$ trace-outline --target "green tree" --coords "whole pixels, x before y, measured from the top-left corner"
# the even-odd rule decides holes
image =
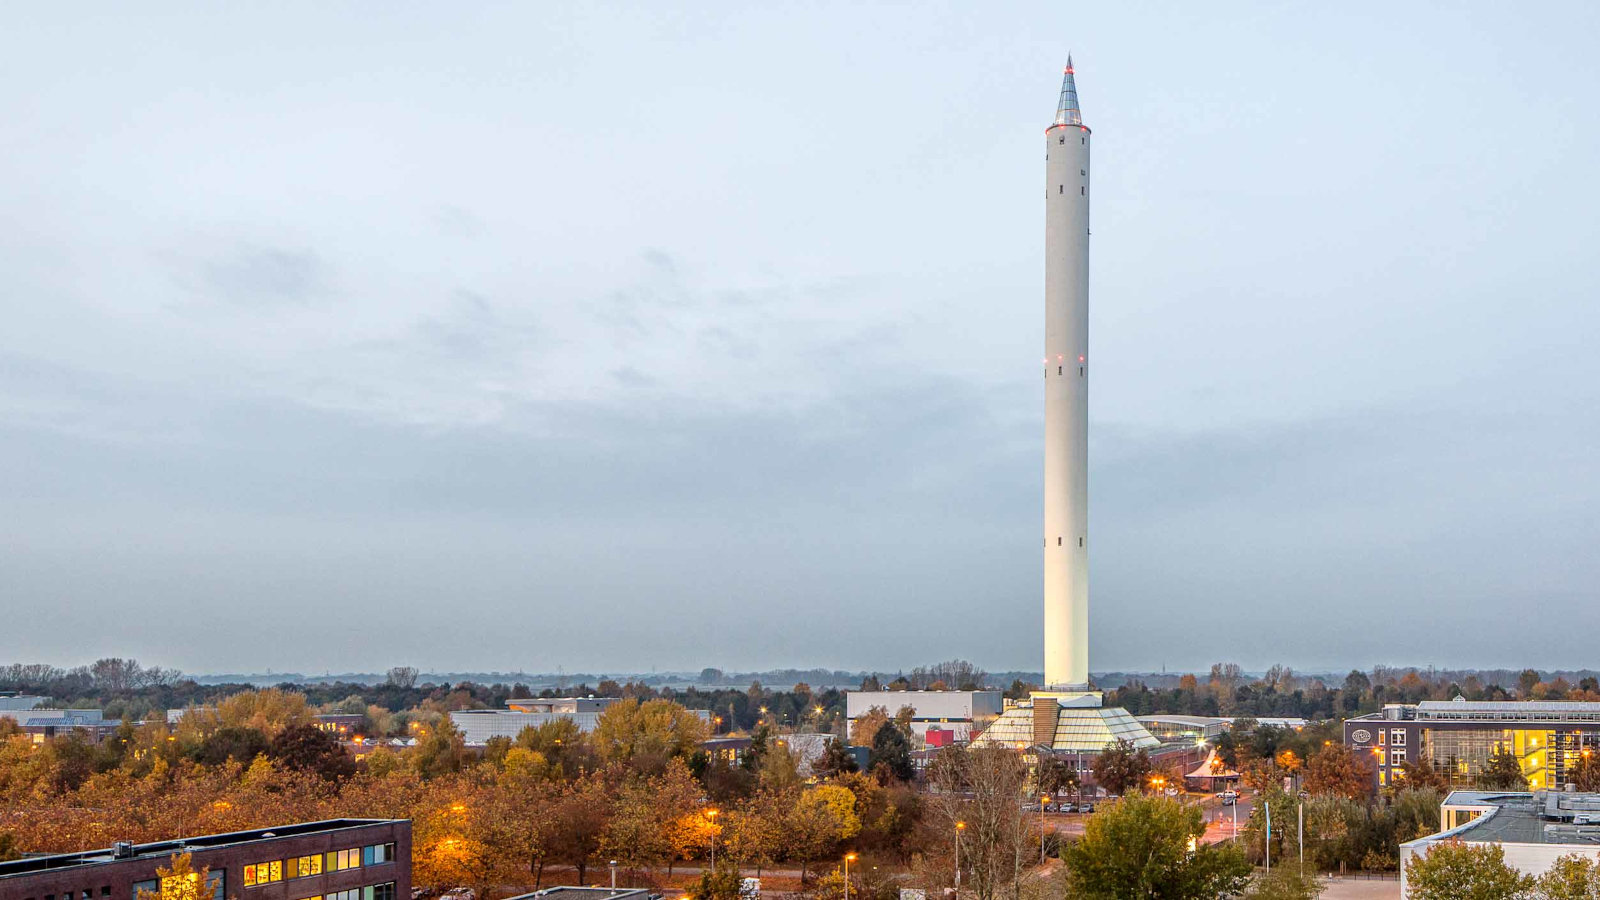
[[[1088,820],[1083,838],[1062,850],[1078,897],[1087,900],[1127,900],[1131,898],[1161,898],[1165,900],[1210,900],[1244,888],[1251,868],[1241,852],[1227,844],[1194,846],[1205,830],[1202,811],[1165,797],[1130,795],[1104,808]]]
[[[691,900],[739,900],[742,881],[742,876],[737,866],[730,862],[720,860],[714,869],[703,869],[698,879],[687,887],[686,896]]]
[[[1509,748],[1499,748],[1492,754],[1477,778],[1477,787],[1483,790],[1499,790],[1522,791],[1528,790],[1528,783],[1518,758]]]
[[[823,779],[834,778],[840,775],[857,771],[858,765],[855,758],[839,739],[829,739],[825,745],[824,751],[812,764],[812,772]]]
[[[230,726],[220,728],[207,735],[191,753],[191,758],[204,765],[217,766],[233,760],[247,767],[259,755],[267,751],[269,742],[262,732],[254,728]]]
[[[799,788],[801,781],[795,756],[784,743],[780,742],[764,754],[758,776],[758,782],[761,788],[773,791],[787,791]]]
[[[878,774],[880,778],[886,777],[905,782],[910,781],[915,775],[908,738],[898,723],[891,722],[878,729],[873,739],[871,759],[873,772]]]
[[[1537,878],[1535,896],[1538,900],[1600,900],[1600,861],[1590,859],[1580,854],[1569,854],[1554,861],[1549,869]]]
[[[1427,853],[1414,856],[1406,867],[1409,900],[1519,900],[1533,887],[1534,879],[1505,864],[1503,847],[1491,844],[1481,845],[1450,841],[1433,844]]]
[[[1123,795],[1143,787],[1153,768],[1147,750],[1135,749],[1131,742],[1119,738],[1099,754],[1092,763],[1092,770],[1097,784],[1113,795]]]
[[[1304,873],[1296,866],[1282,865],[1254,878],[1243,895],[1243,900],[1316,900],[1326,889],[1314,874]]]

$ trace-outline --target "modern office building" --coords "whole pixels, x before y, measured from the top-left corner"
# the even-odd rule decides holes
[[[955,742],[968,742],[974,734],[982,731],[1003,712],[1004,701],[1001,691],[852,691],[846,695],[846,713],[850,726],[876,708],[882,709],[891,717],[897,716],[902,709],[909,708],[912,712],[910,728],[914,735],[925,741],[929,729],[951,733],[950,738]]]
[[[1163,744],[1194,744],[1202,742],[1213,742],[1224,733],[1231,730],[1236,719],[1172,714],[1158,714],[1136,717],[1138,722]],[[1267,717],[1254,720],[1257,726],[1267,726],[1300,730],[1308,724],[1304,718],[1278,717]]]
[[[1407,864],[1416,856],[1425,855],[1433,845],[1449,841],[1502,847],[1507,864],[1532,876],[1544,873],[1557,858],[1574,853],[1593,858],[1600,849],[1600,794],[1547,791],[1512,792],[1453,791],[1441,804],[1441,831],[1400,845],[1400,861],[1402,897],[1409,896],[1405,872]]]
[[[341,819],[143,844],[119,843],[108,849],[28,858],[0,863],[0,898],[7,900],[134,900],[140,891],[163,892],[158,869],[168,867],[176,854],[190,853],[192,869],[208,869],[214,897],[238,900],[409,900],[411,888],[411,823],[406,820]]]
[[[1415,705],[1391,705],[1376,713],[1347,719],[1343,727],[1346,746],[1371,754],[1379,786],[1393,784],[1404,764],[1425,762],[1455,785],[1471,786],[1494,752],[1508,750],[1517,756],[1531,789],[1559,788],[1569,782],[1571,769],[1584,754],[1600,752],[1600,703],[1567,701],[1469,701],[1459,698],[1451,701],[1425,701]]]

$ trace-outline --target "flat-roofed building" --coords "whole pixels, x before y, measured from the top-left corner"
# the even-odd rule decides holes
[[[514,708],[508,709],[457,710],[447,714],[450,720],[463,735],[465,742],[470,746],[481,746],[494,737],[515,738],[524,728],[541,726],[550,722],[565,720],[572,721],[583,734],[594,731],[605,707],[615,702],[615,698],[584,698],[579,704],[555,711],[522,711]],[[687,710],[691,714],[710,725],[711,713],[706,710]],[[589,704],[590,699],[609,701],[597,706]],[[536,707],[541,701],[525,701]]]
[[[504,702],[509,711],[529,713],[571,714],[586,713],[598,713],[618,702],[622,698],[586,696],[588,697],[510,699]]]
[[[7,900],[134,900],[140,890],[171,895],[171,887],[164,891],[157,869],[170,866],[173,855],[189,853],[193,869],[208,868],[214,897],[265,900],[319,897],[323,900],[409,900],[411,887],[411,823],[407,820],[339,819],[142,844],[120,843],[106,849],[33,857],[0,863],[0,898]]]
[[[1387,705],[1379,712],[1348,719],[1343,725],[1345,745],[1371,755],[1379,785],[1392,784],[1406,763],[1427,763],[1454,785],[1472,785],[1495,751],[1509,751],[1517,757],[1531,789],[1559,788],[1570,781],[1572,768],[1584,754],[1600,752],[1600,703],[1569,701],[1469,701],[1459,698],[1451,701],[1424,701],[1415,705]]]
[[[1414,857],[1427,854],[1433,845],[1444,842],[1500,846],[1504,851],[1506,864],[1532,876],[1542,874],[1560,857],[1575,853],[1592,859],[1600,849],[1600,793],[1452,791],[1441,805],[1441,831],[1400,845],[1401,897],[1409,896],[1405,868]]]
[[[23,695],[13,692],[2,692],[0,696],[0,717],[6,717],[15,718],[14,712],[30,710],[43,705],[47,701],[44,697],[32,695]]]
[[[930,727],[952,732],[955,742],[966,742],[989,725],[1004,711],[1002,691],[958,691],[852,691],[847,694],[847,717],[852,725],[876,707],[884,709],[890,717],[896,716],[903,707],[912,709],[910,729],[918,738],[923,738]]]

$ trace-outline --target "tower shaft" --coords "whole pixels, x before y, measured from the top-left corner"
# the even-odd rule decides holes
[[[1046,131],[1045,332],[1044,596],[1045,682],[1048,690],[1082,690],[1088,688],[1088,345],[1088,295],[1090,131],[1081,122],[1070,61],[1055,124]]]

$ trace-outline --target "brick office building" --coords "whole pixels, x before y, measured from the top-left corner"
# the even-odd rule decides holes
[[[209,868],[214,897],[241,900],[409,900],[411,887],[411,823],[405,820],[341,819],[143,844],[120,843],[108,849],[29,858],[0,863],[0,900],[134,900],[139,890],[161,892],[157,867],[168,867],[174,854],[189,853],[193,869]]]

